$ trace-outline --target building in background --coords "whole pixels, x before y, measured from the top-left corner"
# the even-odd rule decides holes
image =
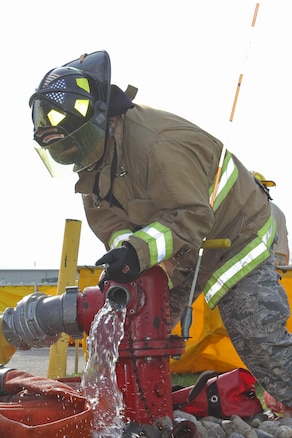
[[[57,284],[58,280],[59,270],[57,269],[0,269],[0,285],[24,285],[43,284],[47,283],[52,284]]]

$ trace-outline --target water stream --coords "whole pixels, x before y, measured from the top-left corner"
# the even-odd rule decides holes
[[[126,313],[126,307],[116,305],[107,300],[105,304],[96,315],[91,327],[88,339],[88,360],[83,373],[81,381],[81,388],[84,395],[90,402],[94,411],[94,425],[93,438],[117,438],[122,437],[124,424],[123,419],[123,413],[124,407],[122,395],[117,385],[115,366],[118,358],[118,348],[124,335],[124,324]]]

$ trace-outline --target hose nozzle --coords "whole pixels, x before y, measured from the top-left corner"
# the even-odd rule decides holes
[[[82,338],[82,333],[77,322],[77,305],[78,287],[67,287],[64,294],[52,297],[41,293],[34,293],[25,297],[17,303],[16,308],[7,308],[3,315],[2,326],[2,330],[8,342],[18,348],[24,350],[33,347],[42,347],[54,344],[60,338],[62,331],[75,338]]]

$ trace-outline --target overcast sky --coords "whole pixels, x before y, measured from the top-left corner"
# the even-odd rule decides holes
[[[255,27],[251,26],[257,2],[249,0],[122,0],[82,0],[51,0],[47,3],[36,0],[4,2],[2,7],[1,46],[1,170],[0,174],[1,194],[1,237],[0,268],[59,268],[66,219],[82,220],[82,227],[78,261],[79,265],[92,265],[104,253],[104,247],[89,229],[84,214],[80,195],[74,193],[75,176],[58,179],[52,179],[33,148],[31,115],[28,105],[29,98],[47,71],[77,58],[82,54],[107,49],[112,63],[112,82],[124,89],[130,84],[140,88],[135,102],[174,112],[192,121],[226,143],[228,149],[239,157],[248,169],[260,171],[266,178],[275,180],[277,186],[270,191],[274,200],[285,213],[292,240],[292,207],[289,194],[291,183],[291,124],[292,78],[291,47],[292,41],[291,0],[265,0],[260,2]],[[233,122],[229,119],[240,73],[243,77]]]

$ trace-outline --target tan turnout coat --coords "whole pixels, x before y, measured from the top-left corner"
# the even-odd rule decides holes
[[[194,269],[199,249],[204,239],[229,238],[232,243],[231,247],[205,250],[202,259],[198,285],[201,290],[213,273],[238,254],[252,242],[271,215],[270,206],[265,193],[255,182],[254,178],[233,154],[232,159],[237,171],[237,177],[224,200],[215,211],[210,207],[210,188],[214,182],[222,148],[221,142],[194,124],[173,114],[143,106],[136,105],[123,116],[117,117],[114,137],[109,137],[104,157],[98,168],[82,170],[79,174],[79,180],[76,185],[76,192],[82,193],[85,211],[89,225],[98,238],[104,243],[108,251],[111,235],[118,230],[129,229],[134,232],[154,222],[159,222],[170,229],[173,245],[172,263],[178,268],[170,273],[174,286],[184,279],[181,271]],[[133,235],[128,238],[138,254],[141,270],[150,268],[150,257],[148,244]],[[116,170],[111,178],[111,164],[113,159],[116,146]],[[269,242],[266,253],[256,262],[255,267],[269,256]],[[111,201],[108,194],[111,187],[113,197]],[[97,180],[97,188],[93,195],[93,187]]]

